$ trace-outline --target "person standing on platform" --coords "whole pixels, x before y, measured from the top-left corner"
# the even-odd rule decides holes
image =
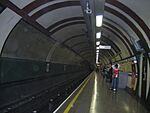
[[[113,71],[112,64],[110,64],[109,73],[110,85],[112,83],[112,79]]]
[[[119,78],[119,64],[115,64],[113,68],[112,82],[112,89],[115,93],[116,92],[118,88]]]
[[[106,73],[106,66],[104,66],[103,69],[102,76],[103,74],[103,79],[105,79]]]

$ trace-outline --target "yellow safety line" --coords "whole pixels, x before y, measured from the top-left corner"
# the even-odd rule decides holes
[[[63,113],[68,113],[73,105],[76,101],[80,94],[83,90],[84,88],[87,84],[91,77],[88,78],[88,79],[82,87],[77,94],[70,103],[67,107]]]

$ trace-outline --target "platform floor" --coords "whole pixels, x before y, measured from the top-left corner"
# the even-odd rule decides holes
[[[68,98],[66,102],[59,107],[54,113],[150,113],[150,111],[148,111],[134,98],[125,91],[123,89],[119,89],[117,93],[112,92],[109,88],[109,83],[106,83],[101,76],[94,72],[93,72],[87,79],[80,87],[73,95]]]

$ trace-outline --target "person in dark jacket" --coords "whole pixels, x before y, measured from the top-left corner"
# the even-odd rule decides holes
[[[111,82],[112,84],[112,79],[113,71],[112,64],[110,64],[109,73],[110,84]]]

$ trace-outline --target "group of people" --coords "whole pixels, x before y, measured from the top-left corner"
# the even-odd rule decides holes
[[[106,76],[106,79],[109,79],[111,85],[110,89],[114,91],[115,93],[117,91],[119,82],[119,69],[120,65],[118,64],[114,64],[113,66],[111,63],[111,67],[110,65],[108,72],[105,66],[103,70],[103,77],[105,78]]]

